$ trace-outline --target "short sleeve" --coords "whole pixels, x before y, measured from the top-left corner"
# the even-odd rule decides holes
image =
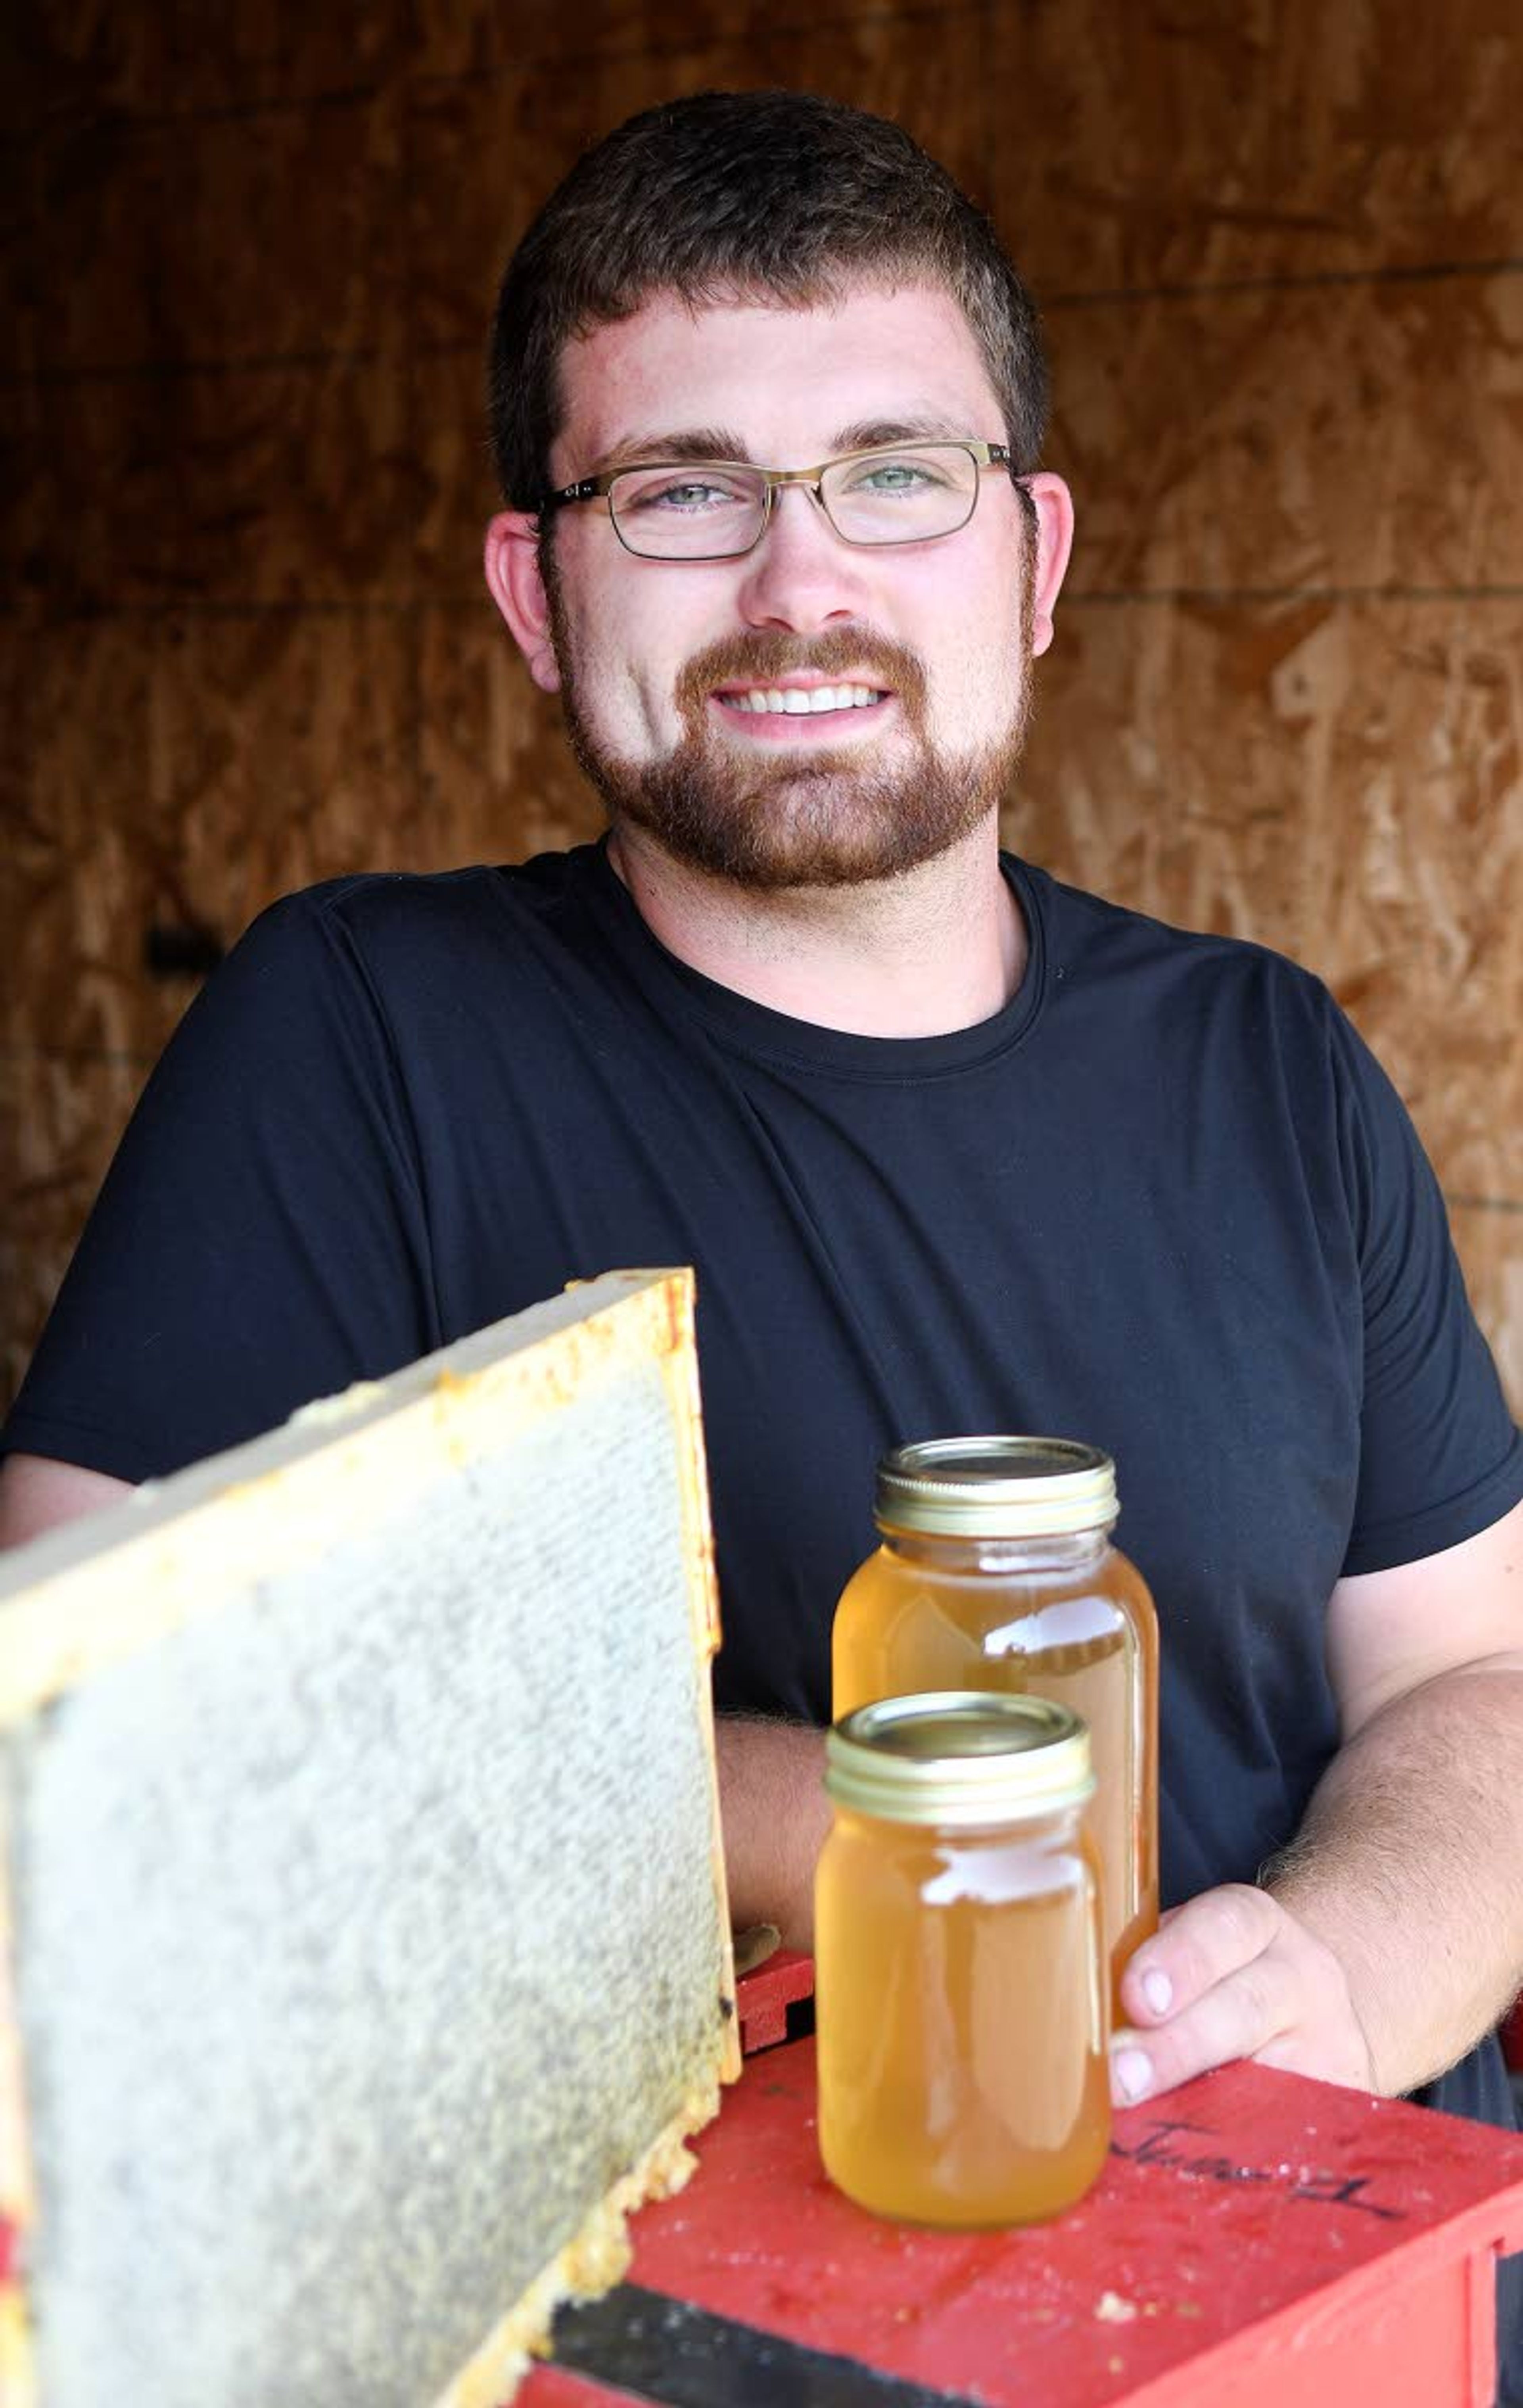
[[[383,1009],[344,925],[341,885],[289,898],[258,920],[194,1004],[151,1080],[116,1155],[6,1428],[5,1444],[135,1481],[165,1474],[281,1423],[299,1404],[408,1362],[438,1343],[423,1186]]]
[[[1336,1014],[1332,1040],[1343,1178],[1358,1251],[1364,1327],[1360,1461],[1355,1520],[1343,1570],[1350,1575],[1382,1570],[1441,1551],[1489,1526],[1523,1497],[1523,1445],[1503,1398],[1494,1364],[1471,1308],[1439,1185],[1405,1110],[1389,1081],[1345,1018]]]

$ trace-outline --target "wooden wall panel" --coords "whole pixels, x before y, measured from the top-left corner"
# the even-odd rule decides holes
[[[33,167],[34,236],[39,254],[22,286],[31,304],[33,362],[40,372],[327,356],[400,337],[397,232],[404,206],[396,102],[389,95],[337,96],[308,105],[72,125],[37,146]]]
[[[811,8],[777,0],[682,0],[679,7],[664,7],[661,0],[598,0],[594,7],[570,12],[556,0],[518,0],[510,10],[484,0],[426,0],[435,22],[447,16],[486,25],[478,37],[485,46],[476,64],[488,69],[532,60],[627,59],[630,63],[676,55],[697,45],[806,41],[820,30],[883,22],[892,44],[907,60],[934,47],[946,18],[977,12],[978,0],[915,0],[907,7],[884,0],[823,0]],[[762,79],[815,89],[807,74],[780,66]],[[732,82],[756,81],[738,66]]]
[[[482,540],[488,519],[501,507],[484,424],[484,343],[460,344],[424,354],[411,365],[409,390],[410,460],[420,473],[421,497],[411,523],[416,590],[421,598],[479,603],[483,599]]]
[[[1061,308],[1050,314],[1056,394],[1050,456],[1075,486],[1081,514],[1070,591],[1431,589],[1516,584],[1523,553],[1523,276],[1511,272],[1156,296],[1126,305]]]
[[[18,1384],[35,1339],[67,1267],[74,1242],[147,1074],[147,1066],[135,1058],[30,1048],[0,1050],[0,1124],[5,1135],[5,1210],[0,1218],[0,1290],[5,1299],[5,1319],[0,1330],[0,1378],[8,1396]]]
[[[411,830],[411,802],[401,775],[418,722],[414,648],[406,616],[381,611],[188,614],[164,623],[155,669],[151,787],[160,823],[176,835],[175,867],[193,915],[233,934],[279,892],[349,871],[358,857],[382,861],[434,849]]]
[[[1516,258],[1523,247],[1523,187],[1509,166],[1523,109],[1523,52],[1509,0],[1457,0],[1441,13],[1406,0],[1350,0],[1333,9],[1304,0],[1181,1],[1168,9],[1114,7],[1097,0],[1055,8],[1038,3],[992,8],[988,79],[1009,110],[1010,136],[993,151],[994,206],[1008,240],[1044,294],[1132,291],[1316,275],[1364,280],[1373,271]]]
[[[157,5],[125,8],[103,0],[12,0],[7,14],[9,109],[1,122],[28,133],[49,120],[97,118],[108,111],[144,114],[210,112],[342,92],[394,77],[418,59],[414,7],[406,0],[367,0],[365,7],[321,9],[307,0],[159,0]]]
[[[140,627],[123,616],[79,624],[11,624],[0,651],[0,769],[5,801],[6,876],[0,886],[0,1038],[7,1058],[21,1058],[36,1047],[59,1061],[143,1051],[161,999],[141,975],[141,932],[153,909],[151,890],[141,870],[153,827],[143,776],[151,729],[151,659]],[[35,1132],[7,1130],[4,1157],[35,1143]],[[102,1132],[108,1148],[118,1132]]]
[[[421,682],[429,698],[419,737],[419,816],[427,845],[442,862],[512,861],[596,837],[605,823],[601,806],[576,768],[561,733],[558,705],[534,688],[505,652],[500,622],[490,601],[477,599],[429,607],[420,617]]]
[[[480,412],[484,326],[507,246],[583,144],[639,105],[707,85],[810,84],[901,116],[994,210],[1043,302],[1057,373],[1051,458],[1076,485],[1080,538],[1010,832],[1035,857],[1128,903],[1278,944],[1327,976],[1403,1086],[1444,1182],[1480,1312],[1523,1407],[1523,192],[1513,161],[1523,100],[1523,34],[1500,0],[1458,0],[1440,22],[1403,0],[1120,11],[1105,0],[826,1],[811,14],[744,0],[598,0],[572,14],[546,0],[375,0],[365,10],[259,0],[111,11],[90,0],[23,0],[0,37],[1,212],[15,351],[0,394],[15,509],[1,515],[1,1023],[13,1184],[4,1344],[14,1374],[133,1092],[194,983],[144,973],[147,930],[179,924],[225,942],[274,892],[339,869],[511,857],[592,833],[599,814],[480,592],[481,523],[496,503]]]
[[[119,610],[136,604],[305,605],[407,598],[424,474],[409,443],[407,375],[373,357],[175,370],[142,368],[38,381],[22,396],[21,502],[10,527],[24,588],[51,610]]]
[[[414,726],[410,635],[396,615],[298,613],[204,613],[77,623],[17,637],[20,867],[24,887],[18,929],[22,975],[8,982],[7,1028],[41,1025],[52,1043],[140,1043],[133,1014],[145,1008],[151,1031],[160,1019],[142,966],[143,937],[151,921],[192,924],[233,935],[276,893],[348,868],[408,819],[395,773]],[[81,970],[112,980],[122,1016],[107,1026]]]
[[[1039,667],[1036,721],[1009,828],[1017,847],[1074,881],[1187,925],[1226,929],[1286,950],[1329,979],[1401,1088],[1444,1177],[1458,1193],[1523,1198],[1523,600],[1413,599],[1388,604],[1313,596],[1301,600],[1060,605],[1057,643]]]
[[[609,56],[593,48],[569,74],[558,60],[473,79],[424,85],[409,122],[411,196],[409,237],[416,265],[415,325],[421,343],[463,345],[479,359],[503,262],[550,187],[590,142],[633,112],[671,96],[714,88],[754,89],[785,82],[846,98],[900,120],[971,188],[984,185],[986,136],[980,65],[984,42],[984,12],[951,7],[921,21],[927,40],[912,46],[899,19],[867,15],[853,23],[812,22],[783,34],[763,31],[746,38]]]
[[[1523,1392],[1523,1203],[1503,1200],[1473,1201],[1450,1196],[1451,1226],[1477,1317],[1490,1334],[1501,1383],[1516,1415]]]

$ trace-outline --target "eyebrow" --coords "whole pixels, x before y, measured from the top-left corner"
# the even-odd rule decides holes
[[[654,462],[691,463],[719,461],[749,463],[750,456],[741,438],[733,429],[711,426],[638,433],[618,442],[602,455],[601,469],[604,474],[634,463]]]
[[[970,430],[937,412],[891,419],[862,421],[839,430],[835,439],[837,452],[843,453],[895,445],[906,442],[954,441],[965,438]]]
[[[711,426],[637,433],[619,441],[601,456],[600,472],[609,473],[636,463],[654,462],[691,463],[723,461],[757,466],[743,438],[732,428]],[[837,431],[829,457],[908,442],[959,440],[968,433],[944,415],[930,412],[901,417],[858,421]]]

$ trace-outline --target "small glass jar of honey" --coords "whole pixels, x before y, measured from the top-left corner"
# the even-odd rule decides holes
[[[833,1627],[833,1715],[837,1720],[863,1702],[894,1695],[955,1688],[1031,1692],[1070,1706],[1088,1726],[1097,1794],[1090,1822],[1100,1852],[1113,2023],[1122,2022],[1118,1981],[1134,1947],[1157,1927],[1158,1901],[1157,1766],[1158,1649],[1157,1618],[1147,1584],[1110,1538],[1118,1512],[1114,1464],[1103,1451],[1072,1440],[988,1435],[941,1439],[898,1447],[878,1466],[874,1513],[884,1542],[853,1577],[840,1599]]]
[[[977,2228],[1042,2221],[1075,2202],[1100,2172],[1110,2138],[1106,2002],[1097,1852],[1085,1817],[1093,1788],[1088,1733],[1071,1710],[1031,1696],[953,1692],[884,1699],[853,1712],[827,1735],[826,1784],[834,1813],[815,1875],[815,1934],[820,2151],[828,2175],[856,2203],[877,2214],[927,2225]]]

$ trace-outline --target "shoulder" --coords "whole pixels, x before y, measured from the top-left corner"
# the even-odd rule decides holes
[[[1333,1030],[1347,1025],[1326,983],[1317,974],[1273,949],[1247,939],[1182,927],[1070,885],[1030,865],[1009,859],[1006,866],[1039,934],[1050,990],[1087,997],[1102,1010],[1125,1010],[1129,1023],[1156,1030],[1157,1024],[1208,1025],[1221,1038],[1234,1030],[1243,1039],[1309,1047],[1325,1056],[1333,1044]]]
[[[370,1081],[394,1079],[404,1031],[430,1032],[447,1049],[463,1010],[486,1011],[511,1022],[513,999],[544,989],[543,949],[568,940],[546,932],[575,922],[565,897],[577,880],[574,854],[511,867],[481,867],[431,876],[377,873],[342,877],[294,892],[270,905],[250,924],[193,1002],[149,1083],[153,1105],[208,1082],[267,1093],[281,1085],[332,1083],[350,1069]]]
[[[458,986],[462,970],[485,953],[500,971],[548,944],[567,951],[587,950],[591,940],[588,897],[596,886],[596,847],[539,856],[521,865],[481,865],[433,874],[374,872],[341,877],[294,892],[266,908],[239,939],[210,987],[277,987],[296,995],[332,992],[355,985],[371,989],[373,998],[398,986],[425,995],[437,983]]]
[[[539,854],[522,864],[478,865],[435,873],[377,872],[352,874],[298,890],[272,905],[252,926],[297,941],[314,940],[448,942],[473,929],[499,932],[504,926],[544,924],[565,917],[581,906],[595,877],[598,848],[583,847],[566,853]]]
[[[1182,926],[1062,881],[1042,868],[1006,854],[1004,864],[1024,901],[1036,910],[1056,951],[1093,958],[1097,964],[1165,965],[1185,971],[1229,970],[1286,978],[1293,983],[1318,986],[1316,978],[1291,958],[1252,939]]]
[[[1384,1208],[1400,1217],[1414,1185],[1437,1190],[1421,1144],[1392,1082],[1321,976],[1266,945],[1219,933],[1182,929],[1021,866],[1016,882],[1042,932],[1047,1006],[1079,1031],[1085,1059],[1102,1058],[1107,1080],[1167,1120],[1167,1100],[1183,1101],[1184,1125],[1194,1128],[1206,1110],[1224,1165],[1229,1153],[1244,1175],[1296,1158],[1320,1198],[1366,1240]]]

